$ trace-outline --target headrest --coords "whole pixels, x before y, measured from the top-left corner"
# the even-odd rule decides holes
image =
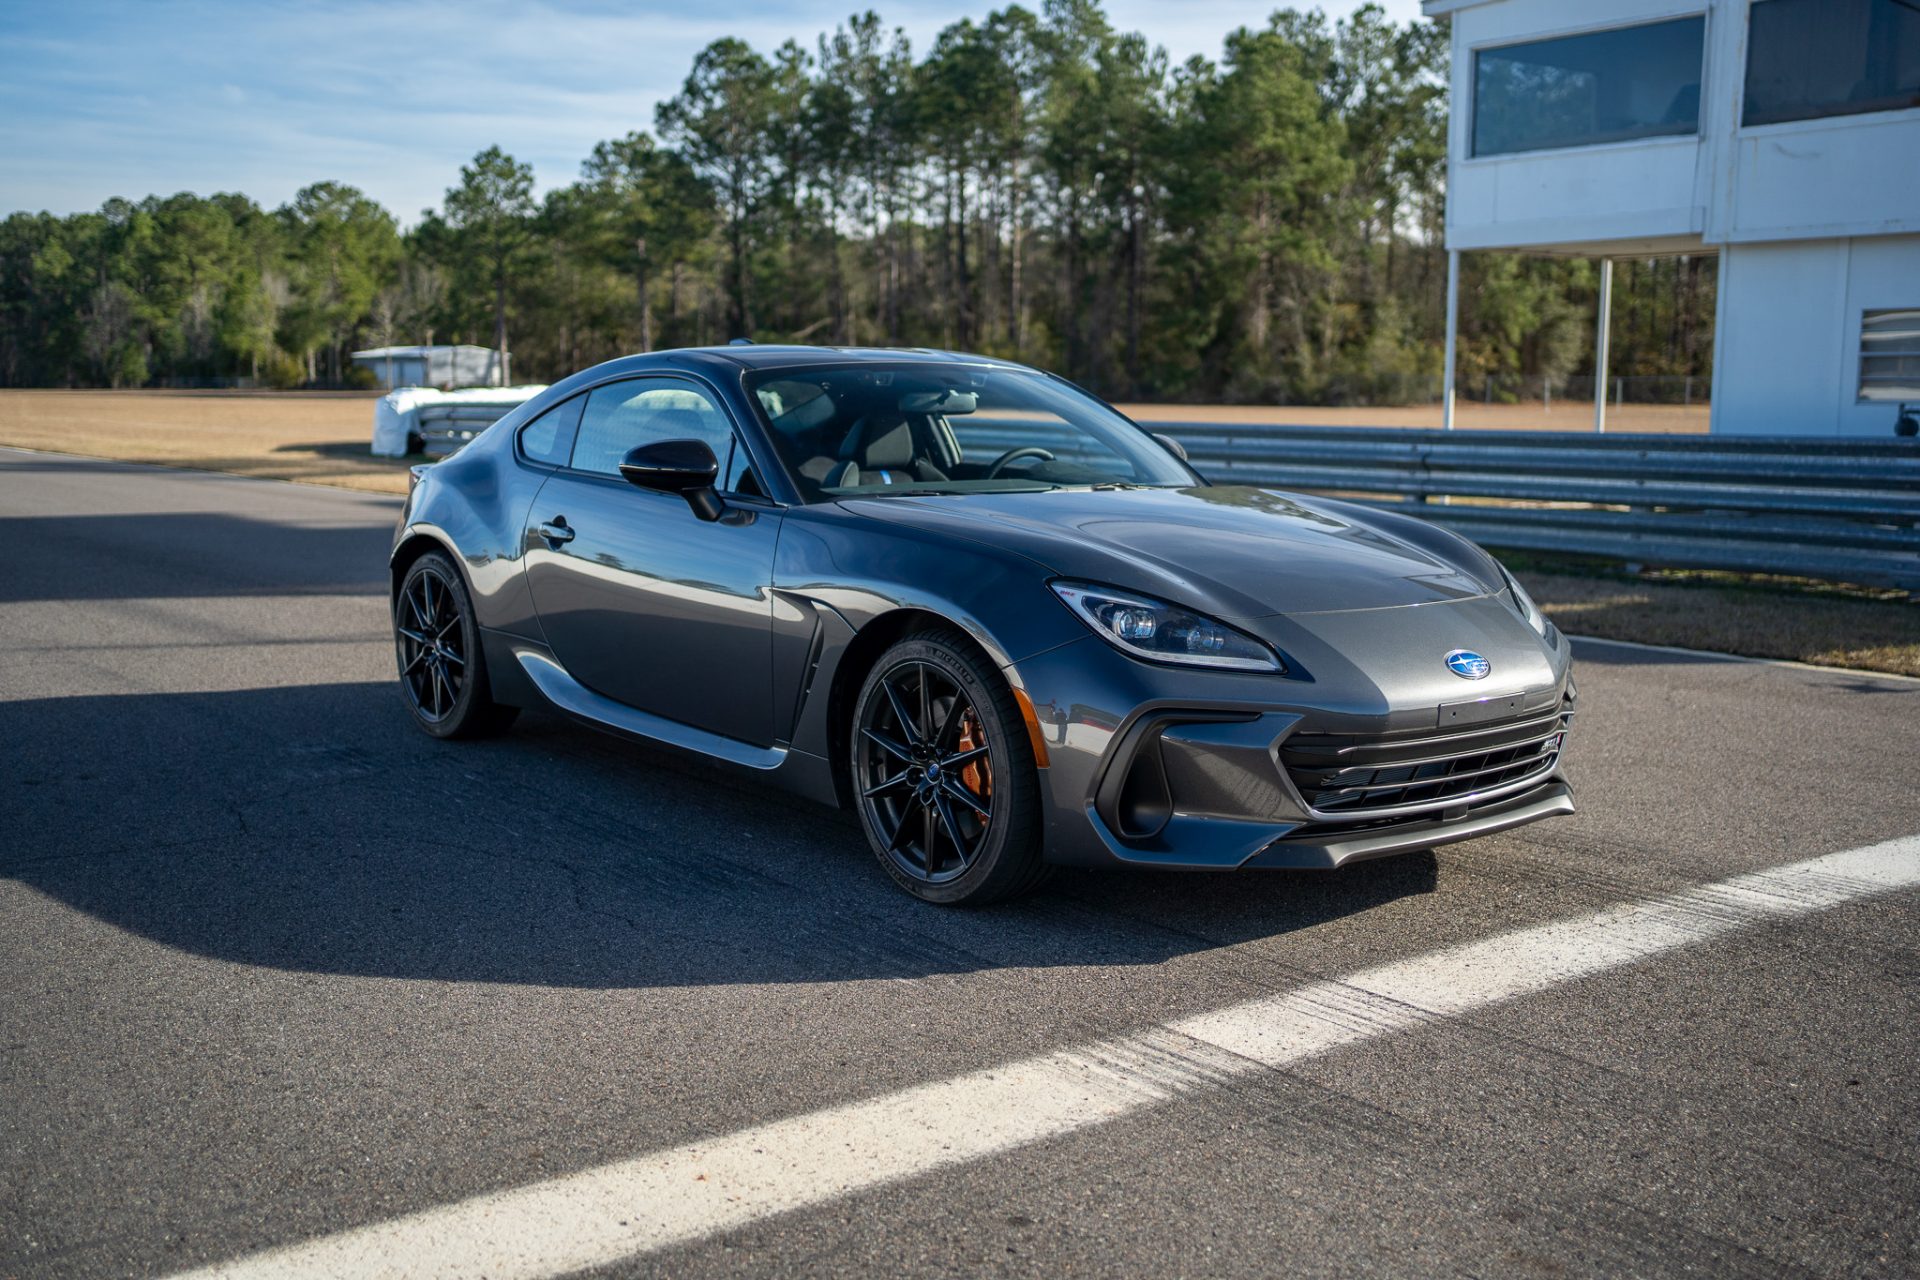
[[[866,416],[861,422],[858,432],[860,442],[852,458],[864,469],[897,469],[910,467],[914,459],[914,442],[910,424],[903,415],[889,413],[874,413]]]
[[[656,410],[648,424],[649,434],[661,439],[693,439],[710,440],[712,432],[704,416],[694,409],[674,407]]]

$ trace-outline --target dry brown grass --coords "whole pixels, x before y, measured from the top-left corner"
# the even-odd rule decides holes
[[[1920,677],[1920,606],[1894,593],[1848,592],[1816,585],[1734,580],[1733,575],[1713,575],[1705,580],[1554,571],[1551,561],[1531,563],[1517,556],[1516,574],[1555,624],[1571,633]]]
[[[367,393],[283,393],[0,390],[0,443],[38,449],[391,493],[405,493],[406,461],[372,457],[370,450],[374,396]]]

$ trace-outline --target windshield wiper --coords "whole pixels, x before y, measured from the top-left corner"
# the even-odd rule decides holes
[[[823,492],[830,494],[837,500],[877,497],[913,497],[952,496],[959,491],[935,488],[917,487],[888,486],[861,491],[843,491],[837,492],[831,488],[824,488]]]
[[[1020,487],[987,489],[933,488],[921,486],[885,486],[859,492],[836,492],[830,488],[822,490],[838,499],[850,499],[874,497],[919,497],[988,495],[1053,491],[1067,486],[1043,482],[1032,482]]]

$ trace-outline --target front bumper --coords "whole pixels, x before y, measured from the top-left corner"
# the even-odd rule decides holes
[[[1228,869],[1246,866],[1322,868],[1468,839],[1574,811],[1572,793],[1563,773],[1565,732],[1574,702],[1569,645],[1558,636],[1495,667],[1516,673],[1471,704],[1458,701],[1468,691],[1435,658],[1440,680],[1418,672],[1397,682],[1322,660],[1307,679],[1167,668],[1134,662],[1092,637],[1021,662],[1010,672],[1033,707],[1048,760],[1040,778],[1048,796],[1046,857],[1060,864]],[[1451,754],[1455,780],[1399,786],[1404,761],[1436,753]],[[1352,759],[1374,762],[1385,744],[1392,759],[1379,763],[1323,765],[1311,763],[1347,741],[1357,745]],[[1360,794],[1364,804],[1334,812],[1346,791]]]

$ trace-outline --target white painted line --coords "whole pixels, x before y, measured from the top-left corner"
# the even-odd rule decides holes
[[[1668,645],[1663,645],[1568,633],[1567,639],[1580,644],[1610,646],[1654,653],[1662,653],[1692,658],[1776,667],[1827,674],[1920,685],[1920,677],[1856,668],[1850,668]]]
[[[1316,1055],[1609,970],[1766,921],[1791,918],[1920,883],[1920,835],[1815,858],[1570,920],[1524,929],[1134,1033],[736,1132],[224,1263],[186,1275],[247,1280],[353,1277],[549,1277],[600,1266],[1086,1128],[1255,1071],[1288,1066]]]

